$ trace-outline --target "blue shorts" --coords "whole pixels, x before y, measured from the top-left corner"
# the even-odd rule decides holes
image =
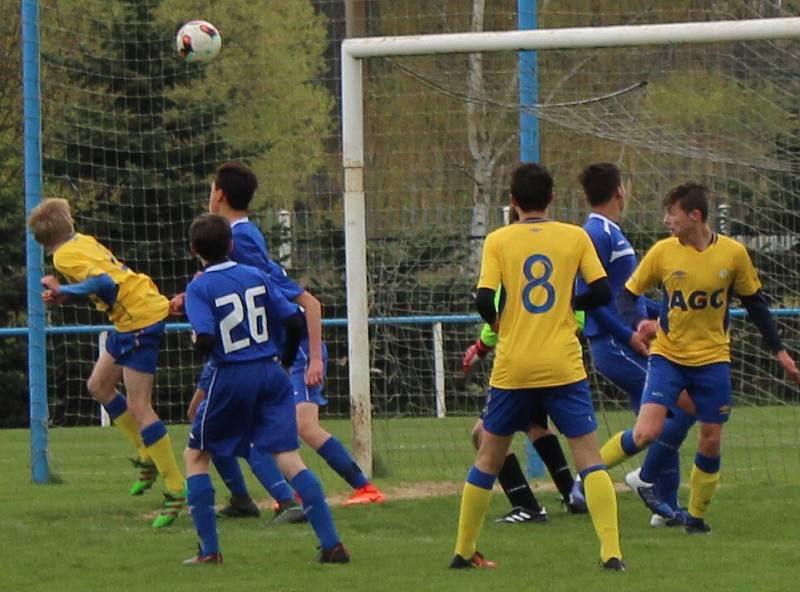
[[[295,404],[308,402],[313,403],[319,406],[323,406],[327,404],[327,400],[323,395],[323,384],[314,387],[310,387],[305,384],[305,374],[308,367],[309,357],[307,346],[307,340],[306,339],[298,350],[295,360],[290,370],[290,379],[294,390]],[[322,348],[323,380],[325,375],[328,359],[327,348],[323,342]]]
[[[248,457],[251,446],[268,453],[278,453],[298,449],[298,432],[291,384],[279,361],[271,359],[260,359],[252,361],[213,367],[206,396],[199,407],[189,435],[188,447],[203,450],[215,455]]]
[[[160,347],[166,322],[162,321],[135,331],[126,332],[110,331],[105,344],[106,351],[111,355],[117,365],[130,368],[144,373],[155,374],[157,367]]]
[[[674,407],[682,390],[686,390],[696,407],[698,420],[705,423],[720,424],[725,423],[729,418],[732,404],[730,366],[728,362],[715,363],[699,366],[688,366],[675,363],[660,355],[651,355],[649,359],[647,379],[642,398],[642,403],[652,403],[668,407]]]
[[[592,358],[595,368],[609,381],[627,394],[630,400],[633,412],[638,415],[643,391],[647,374],[647,358],[637,353],[625,343],[621,343],[610,335],[607,334],[589,339]]]
[[[489,388],[486,409],[483,419],[485,429],[491,433],[500,436],[509,436],[518,431],[527,432],[537,414],[546,413],[562,434],[569,438],[579,437],[596,431],[597,427],[588,383],[585,379],[571,384],[552,387],[512,389]]]

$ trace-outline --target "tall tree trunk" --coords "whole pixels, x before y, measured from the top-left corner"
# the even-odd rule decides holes
[[[493,160],[492,156],[493,152],[492,139],[488,127],[488,115],[486,105],[470,101],[467,105],[467,119],[469,147],[472,158],[473,198],[473,208],[470,231],[470,268],[477,271],[480,261],[483,240],[487,233],[489,220],[489,207],[491,196]],[[469,54],[468,92],[471,99],[478,98],[486,96],[482,53]],[[476,32],[483,31],[485,0],[473,0],[471,31]]]

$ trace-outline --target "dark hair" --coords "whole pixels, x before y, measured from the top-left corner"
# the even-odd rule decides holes
[[[684,212],[688,214],[695,210],[699,210],[704,223],[707,219],[709,208],[708,190],[705,186],[696,182],[690,181],[677,186],[669,191],[663,202],[664,207],[670,207],[677,204]]]
[[[534,163],[524,163],[519,165],[513,170],[510,191],[520,208],[525,211],[545,210],[550,203],[553,197],[553,180],[550,174],[544,166]]]
[[[619,168],[615,165],[611,163],[593,163],[585,167],[578,177],[578,180],[582,186],[588,201],[591,206],[598,206],[609,202],[621,184],[621,177]]]
[[[194,219],[190,227],[190,243],[195,252],[203,259],[208,262],[217,262],[226,259],[232,239],[232,233],[230,224],[226,218],[215,214],[205,213]]]
[[[256,190],[258,186],[258,182],[256,176],[250,168],[242,164],[234,162],[230,162],[222,165],[218,168],[214,182],[216,189],[221,189],[225,195],[230,207],[236,210],[243,211],[247,210]]]

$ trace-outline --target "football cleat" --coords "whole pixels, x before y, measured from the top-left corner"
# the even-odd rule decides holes
[[[646,506],[653,513],[668,519],[673,519],[675,516],[675,512],[668,503],[661,499],[654,484],[644,482],[640,477],[641,468],[626,474],[625,481],[629,488],[638,494]]]
[[[296,524],[308,521],[302,507],[294,501],[290,501],[279,504],[272,519],[269,524],[271,525],[290,524]]]
[[[697,518],[687,514],[688,517],[685,526],[685,532],[688,534],[711,534],[711,527],[701,518]]]
[[[195,556],[183,561],[182,564],[187,566],[208,565],[218,565],[223,563],[223,557],[220,552],[208,554],[203,554],[201,546],[198,544],[198,554]]]
[[[145,491],[150,490],[156,481],[158,475],[158,471],[155,465],[152,461],[142,461],[137,458],[131,458],[130,460],[135,468],[139,469],[139,474],[138,478],[132,485],[129,490],[129,494],[133,496],[139,496],[143,495]]]
[[[181,492],[174,494],[167,492],[163,492],[164,500],[159,514],[154,520],[152,524],[154,528],[162,528],[167,527],[174,523],[177,518],[186,507],[187,499],[187,491],[185,486]]]
[[[333,563],[335,564],[348,563],[351,558],[350,554],[341,542],[327,550],[321,550],[319,555],[316,560],[321,563]]]
[[[588,513],[588,508],[583,487],[583,481],[576,479],[571,490],[568,498],[565,503],[568,513],[579,514],[583,514]]]
[[[496,568],[497,564],[494,562],[487,559],[479,552],[475,551],[471,558],[467,559],[457,554],[453,558],[448,568],[455,569],[486,568],[491,569]]]
[[[217,512],[218,516],[230,518],[244,518],[251,517],[258,518],[260,514],[259,508],[247,494],[232,494],[228,499],[228,505]]]
[[[497,523],[501,523],[518,524],[531,522],[536,523],[543,523],[548,521],[548,516],[545,508],[543,507],[537,511],[519,506],[512,508],[506,515],[494,521]]]
[[[615,557],[611,557],[606,561],[604,563],[601,559],[601,564],[603,569],[611,571],[626,571],[626,567],[623,561],[619,558]]]
[[[377,503],[381,503],[385,501],[385,497],[383,493],[378,490],[373,484],[369,483],[363,487],[356,489],[349,498],[342,503],[343,506],[358,505]]]

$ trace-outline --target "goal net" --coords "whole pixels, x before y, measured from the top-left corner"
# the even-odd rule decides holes
[[[470,430],[482,406],[490,359],[464,377],[460,356],[479,331],[472,298],[482,237],[503,223],[509,172],[520,157],[520,114],[536,116],[541,159],[556,177],[554,215],[581,224],[588,209],[576,182],[577,173],[588,162],[611,161],[621,166],[630,197],[623,228],[640,254],[664,234],[660,204],[666,189],[690,178],[707,184],[714,194],[712,225],[749,246],[789,349],[799,351],[800,156],[796,101],[800,77],[797,40],[540,51],[535,71],[513,51],[373,58],[364,61],[366,244],[373,458],[376,475],[398,481],[459,481],[472,459]],[[173,32],[180,21],[199,16],[173,0],[41,2],[44,192],[71,200],[79,231],[95,235],[133,269],[150,274],[166,296],[181,291],[198,266],[186,246],[189,222],[206,207],[209,183],[218,164],[236,158],[254,167],[261,183],[252,213],[267,237],[274,257],[323,303],[330,358],[323,419],[340,435],[349,436],[351,365],[348,346],[343,191],[338,46],[344,23],[333,2],[229,3],[224,7],[202,2],[202,17],[218,26],[223,36],[223,53],[209,65],[186,64],[175,57]],[[800,410],[796,390],[787,386],[757,335],[740,316],[733,319],[735,409],[732,454],[726,454],[727,470],[738,478],[790,479],[800,465]],[[61,426],[98,424],[101,412],[86,392],[85,381],[98,354],[102,316],[84,306],[50,311],[49,324],[78,328],[48,337],[48,381],[52,423]],[[165,339],[155,393],[157,410],[169,422],[182,422],[199,368],[184,327],[176,326]],[[381,3],[383,15],[366,15],[369,33],[404,34],[438,30],[434,15],[413,15],[405,2]],[[604,432],[632,423],[624,396],[592,371],[592,385]],[[451,29],[514,29],[514,12],[491,14],[478,24],[465,7],[448,14]],[[540,13],[541,27],[587,25],[586,15],[553,11]],[[781,16],[705,11],[699,19]],[[531,91],[537,100],[520,107],[520,90]],[[699,17],[688,11],[668,15],[675,21]]]

